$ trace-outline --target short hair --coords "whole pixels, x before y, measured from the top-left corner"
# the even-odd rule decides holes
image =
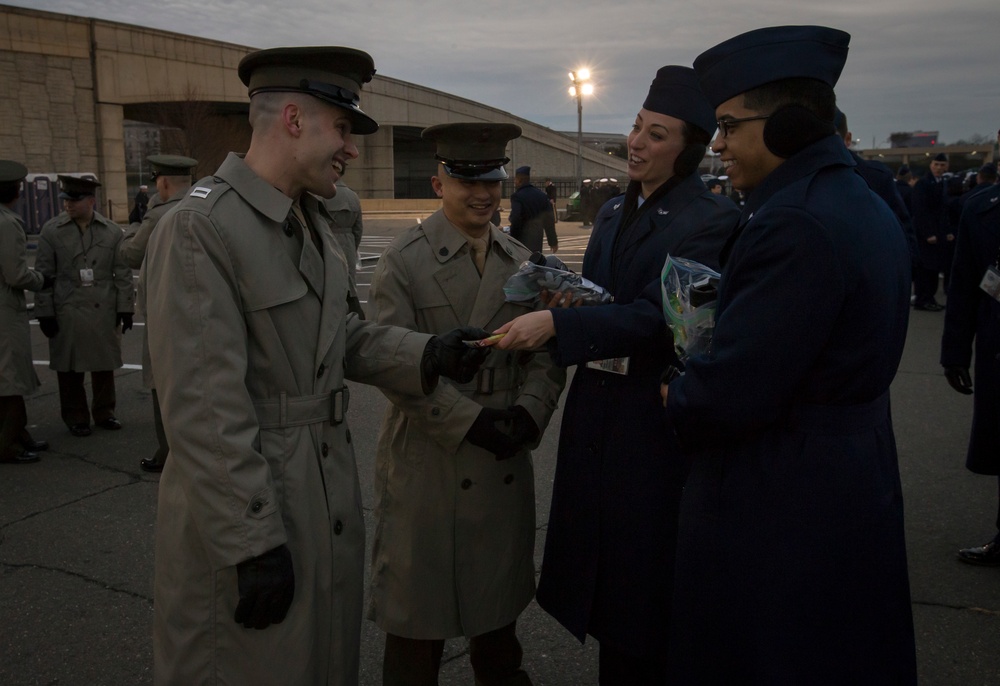
[[[745,92],[743,96],[743,105],[748,109],[760,112],[772,113],[787,105],[801,105],[824,121],[834,122],[836,115],[836,98],[833,87],[818,79],[804,78],[789,78],[768,83]]]
[[[302,93],[278,91],[272,92],[258,92],[253,95],[250,102],[249,121],[252,130],[266,129],[280,113],[284,105],[290,101],[295,103],[304,111],[311,111],[319,102],[315,97]]]

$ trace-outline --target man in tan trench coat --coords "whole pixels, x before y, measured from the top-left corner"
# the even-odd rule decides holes
[[[143,266],[149,239],[159,220],[186,195],[191,185],[191,176],[199,161],[189,157],[177,155],[152,155],[146,158],[151,168],[156,191],[140,223],[135,223],[131,225],[119,247],[119,253],[131,269],[139,269]],[[157,438],[157,449],[151,458],[140,459],[140,468],[148,472],[161,472],[169,451],[149,359],[148,339],[150,332],[147,325],[143,330],[142,341],[142,369],[143,384],[151,390],[155,431]],[[141,270],[136,297],[136,310],[141,314],[145,315],[145,272]]]
[[[222,684],[357,685],[363,596],[364,520],[351,434],[345,421],[349,400],[345,379],[386,386],[397,392],[419,395],[434,390],[438,373],[469,380],[483,357],[460,341],[487,333],[477,328],[436,337],[360,320],[348,312],[348,266],[331,232],[319,199],[335,194],[335,183],[358,152],[351,136],[373,133],[378,125],[358,108],[360,86],[371,79],[375,68],[367,53],[346,48],[279,48],[252,53],[241,61],[238,72],[250,93],[251,144],[245,157],[231,153],[213,176],[198,181],[177,207],[161,219],[149,242],[145,271],[150,357],[170,451],[160,482],[155,545],[154,614],[154,684]]]
[[[351,308],[361,319],[365,319],[365,314],[357,295],[356,273],[359,247],[363,236],[363,221],[360,200],[355,192],[343,183],[338,183],[336,196],[323,201],[330,218],[330,225],[338,244],[342,248],[350,270],[351,290]]]
[[[0,159],[0,463],[29,463],[39,461],[38,451],[48,448],[47,442],[33,440],[27,430],[27,417],[24,396],[33,393],[40,385],[32,363],[30,334],[24,289],[37,291],[52,284],[41,273],[29,268],[25,259],[26,237],[20,217],[12,209],[19,196],[20,184],[27,174],[27,168],[17,162]]]
[[[115,416],[116,400],[114,370],[121,367],[121,334],[132,327],[134,296],[132,272],[117,252],[124,234],[119,226],[96,211],[95,191],[100,184],[93,180],[59,175],[64,211],[43,225],[39,238],[35,269],[55,279],[53,288],[41,291],[36,297],[35,310],[42,332],[49,340],[50,368],[57,372],[62,419],[75,437],[90,436],[90,416],[96,425],[109,430],[119,430],[123,426]],[[89,409],[84,384],[85,371],[91,373],[93,401]]]
[[[376,523],[369,616],[386,632],[383,685],[436,685],[444,638],[470,636],[470,657],[477,685],[491,686],[531,684],[521,666],[522,650],[515,633],[515,621],[534,595],[534,472],[530,452],[548,423],[565,382],[565,370],[552,365],[547,353],[492,354],[471,384],[441,384],[432,395],[420,399],[392,393],[379,436],[376,460]],[[531,251],[490,224],[499,201],[508,141],[520,135],[520,127],[508,124],[457,123],[430,127],[422,135],[436,144],[439,166],[431,185],[443,202],[443,208],[396,239],[383,255],[372,278],[371,301],[378,321],[436,334],[464,324],[492,330],[531,309],[523,304],[505,302],[504,283],[529,256]]]

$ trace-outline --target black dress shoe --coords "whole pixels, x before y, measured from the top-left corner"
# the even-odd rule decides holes
[[[158,473],[162,472],[165,464],[149,459],[142,459],[140,462],[140,466],[143,471]]]
[[[96,425],[107,430],[119,430],[122,428],[122,424],[116,417],[111,417],[100,422],[96,423]]]
[[[983,566],[1000,566],[1000,533],[993,540],[979,547],[968,548],[959,550],[957,554],[959,560],[971,564]]]
[[[943,306],[935,302],[923,302],[921,303],[915,303],[912,307],[916,310],[935,312],[943,310],[944,308]]]
[[[81,423],[70,426],[70,431],[73,436],[82,437],[91,436],[92,431],[89,425]]]
[[[22,464],[38,462],[41,459],[37,452],[25,451],[11,458],[0,461],[3,464]]]
[[[43,440],[39,441],[33,440],[23,441],[22,445],[27,452],[39,452],[48,450],[49,446],[48,442]]]

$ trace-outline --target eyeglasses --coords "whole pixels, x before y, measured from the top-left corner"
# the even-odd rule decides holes
[[[749,117],[721,119],[716,121],[721,138],[726,138],[735,124],[752,121],[769,119],[771,115],[761,115]]]

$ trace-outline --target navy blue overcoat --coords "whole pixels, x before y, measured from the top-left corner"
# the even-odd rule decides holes
[[[722,278],[713,347],[707,355],[690,359],[684,375],[670,384],[666,413],[683,446],[697,450],[681,504],[671,642],[671,683],[765,685],[782,684],[894,686],[916,683],[915,654],[903,525],[903,507],[888,392],[902,353],[908,321],[910,282],[908,247],[891,211],[854,171],[854,161],[837,136],[828,136],[787,159],[750,194]]]
[[[949,286],[941,355],[941,365],[969,368],[972,360],[973,339],[975,343],[974,409],[972,431],[967,456],[967,468],[976,473],[992,475],[1000,474],[1000,304],[985,293],[979,286],[989,265],[996,266],[1000,253],[1000,185],[971,195],[963,212],[956,241],[956,248]]]
[[[644,288],[656,283],[668,253],[718,267],[718,255],[738,218],[738,210],[729,199],[711,194],[696,174],[681,182],[662,198],[649,201],[628,227],[621,226],[626,202],[638,188],[609,201],[600,211],[584,259],[582,275],[611,291],[615,305],[552,310],[557,334],[549,346],[558,365],[578,365],[565,404],[544,557],[537,594],[538,603],[582,641],[589,635],[628,654],[661,657],[667,634],[678,503],[688,464],[667,430],[659,394],[659,375],[675,358],[659,302],[635,301]],[[629,356],[628,373],[624,375],[588,368],[585,361]]]

